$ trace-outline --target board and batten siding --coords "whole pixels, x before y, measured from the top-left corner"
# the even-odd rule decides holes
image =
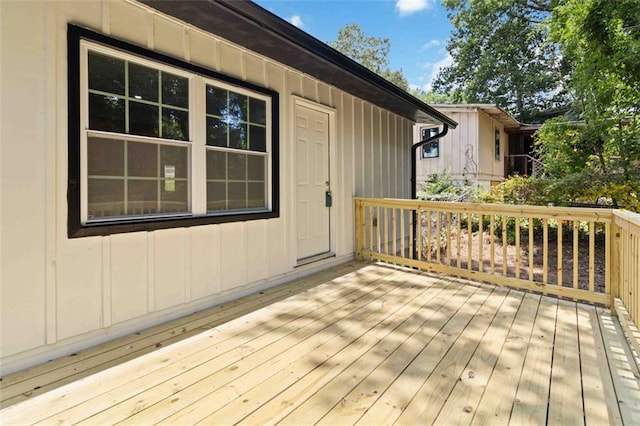
[[[439,158],[422,158],[422,151],[417,152],[417,166],[416,171],[418,188],[419,192],[422,184],[433,175],[441,175],[447,171],[451,174],[452,180],[460,182],[471,178],[477,173],[478,155],[478,118],[475,110],[467,109],[461,111],[444,111],[445,114],[458,123],[458,128],[450,129],[444,137],[440,138],[439,149]],[[416,125],[414,140],[421,141],[421,129],[430,126]]]
[[[416,169],[417,175],[417,190],[420,191],[423,184],[433,175],[441,175],[448,171],[453,181],[483,187],[488,190],[493,182],[501,182],[504,178],[505,165],[504,160],[508,146],[508,136],[504,131],[504,125],[481,110],[475,107],[460,106],[453,110],[452,108],[440,110],[459,124],[457,128],[449,131],[440,141],[438,158],[422,158],[422,152],[418,153]],[[494,151],[494,129],[500,130],[500,160],[495,160]],[[416,125],[414,129],[414,142],[421,141],[421,129],[430,126]]]
[[[491,183],[498,183],[504,180],[505,171],[504,160],[506,154],[508,136],[504,131],[504,125],[483,111],[478,110],[479,130],[479,172],[478,179],[484,183],[487,189]],[[498,161],[495,158],[494,130],[500,131],[500,152]]]
[[[202,308],[205,308],[354,257],[353,196],[408,198],[413,123],[361,100],[288,67],[178,21],[132,1],[112,1],[0,2],[1,35],[2,145],[0,152],[0,256],[2,375]],[[275,219],[71,239],[67,238],[67,73],[66,30],[69,22],[275,90],[280,94],[280,217]],[[297,268],[295,238],[293,109],[294,95],[330,107],[335,111],[335,139],[330,142],[332,191],[335,196],[331,216],[333,259]]]

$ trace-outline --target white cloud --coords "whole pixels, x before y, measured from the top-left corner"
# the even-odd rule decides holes
[[[443,58],[436,62],[428,62],[424,64],[424,68],[428,70],[426,74],[418,79],[422,83],[424,83],[419,86],[426,91],[430,91],[432,87],[432,83],[440,71],[442,69],[452,64],[453,60],[452,55],[448,54]]]
[[[423,47],[425,49],[441,46],[443,42],[441,40],[433,39],[424,44]]]
[[[289,18],[289,22],[295,26],[299,28],[301,28],[305,25],[304,24],[301,17],[298,15],[294,15]]]
[[[409,15],[420,11],[425,10],[431,7],[431,0],[396,0],[396,8],[397,12],[401,15]]]

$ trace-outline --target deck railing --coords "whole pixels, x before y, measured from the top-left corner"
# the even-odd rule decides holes
[[[629,314],[636,327],[640,330],[640,215],[624,211],[613,211],[613,224],[615,235],[614,249],[612,259],[612,281],[616,283],[613,296],[619,298]]]
[[[569,299],[613,307],[615,297],[619,297],[638,327],[640,327],[640,215],[617,210],[439,202],[391,199],[356,198],[356,256],[361,259],[369,259],[506,286]]]

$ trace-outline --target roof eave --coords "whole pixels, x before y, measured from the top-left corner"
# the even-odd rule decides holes
[[[210,0],[138,0],[160,12],[165,13],[210,33],[218,35],[261,54],[272,58],[361,98],[415,122],[432,122],[445,123],[453,129],[458,125],[455,121],[341,53],[254,3],[246,1]],[[267,35],[273,39],[285,43],[299,54],[293,55],[281,45],[277,46],[269,40],[264,39]],[[244,22],[242,29],[228,24],[231,18]],[[226,18],[213,12],[222,12],[229,14]],[[360,88],[353,83],[354,78],[359,82]],[[252,33],[255,37],[247,37]]]

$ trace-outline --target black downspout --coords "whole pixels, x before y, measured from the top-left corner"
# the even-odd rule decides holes
[[[449,127],[447,123],[443,123],[443,129],[440,133],[431,136],[412,145],[411,156],[411,199],[413,200],[417,198],[416,179],[417,181],[417,151],[424,145],[434,140],[445,136],[448,132]],[[416,234],[417,230],[417,216],[415,211],[413,211],[412,229],[413,233],[413,249],[412,258],[417,260],[417,238]]]

